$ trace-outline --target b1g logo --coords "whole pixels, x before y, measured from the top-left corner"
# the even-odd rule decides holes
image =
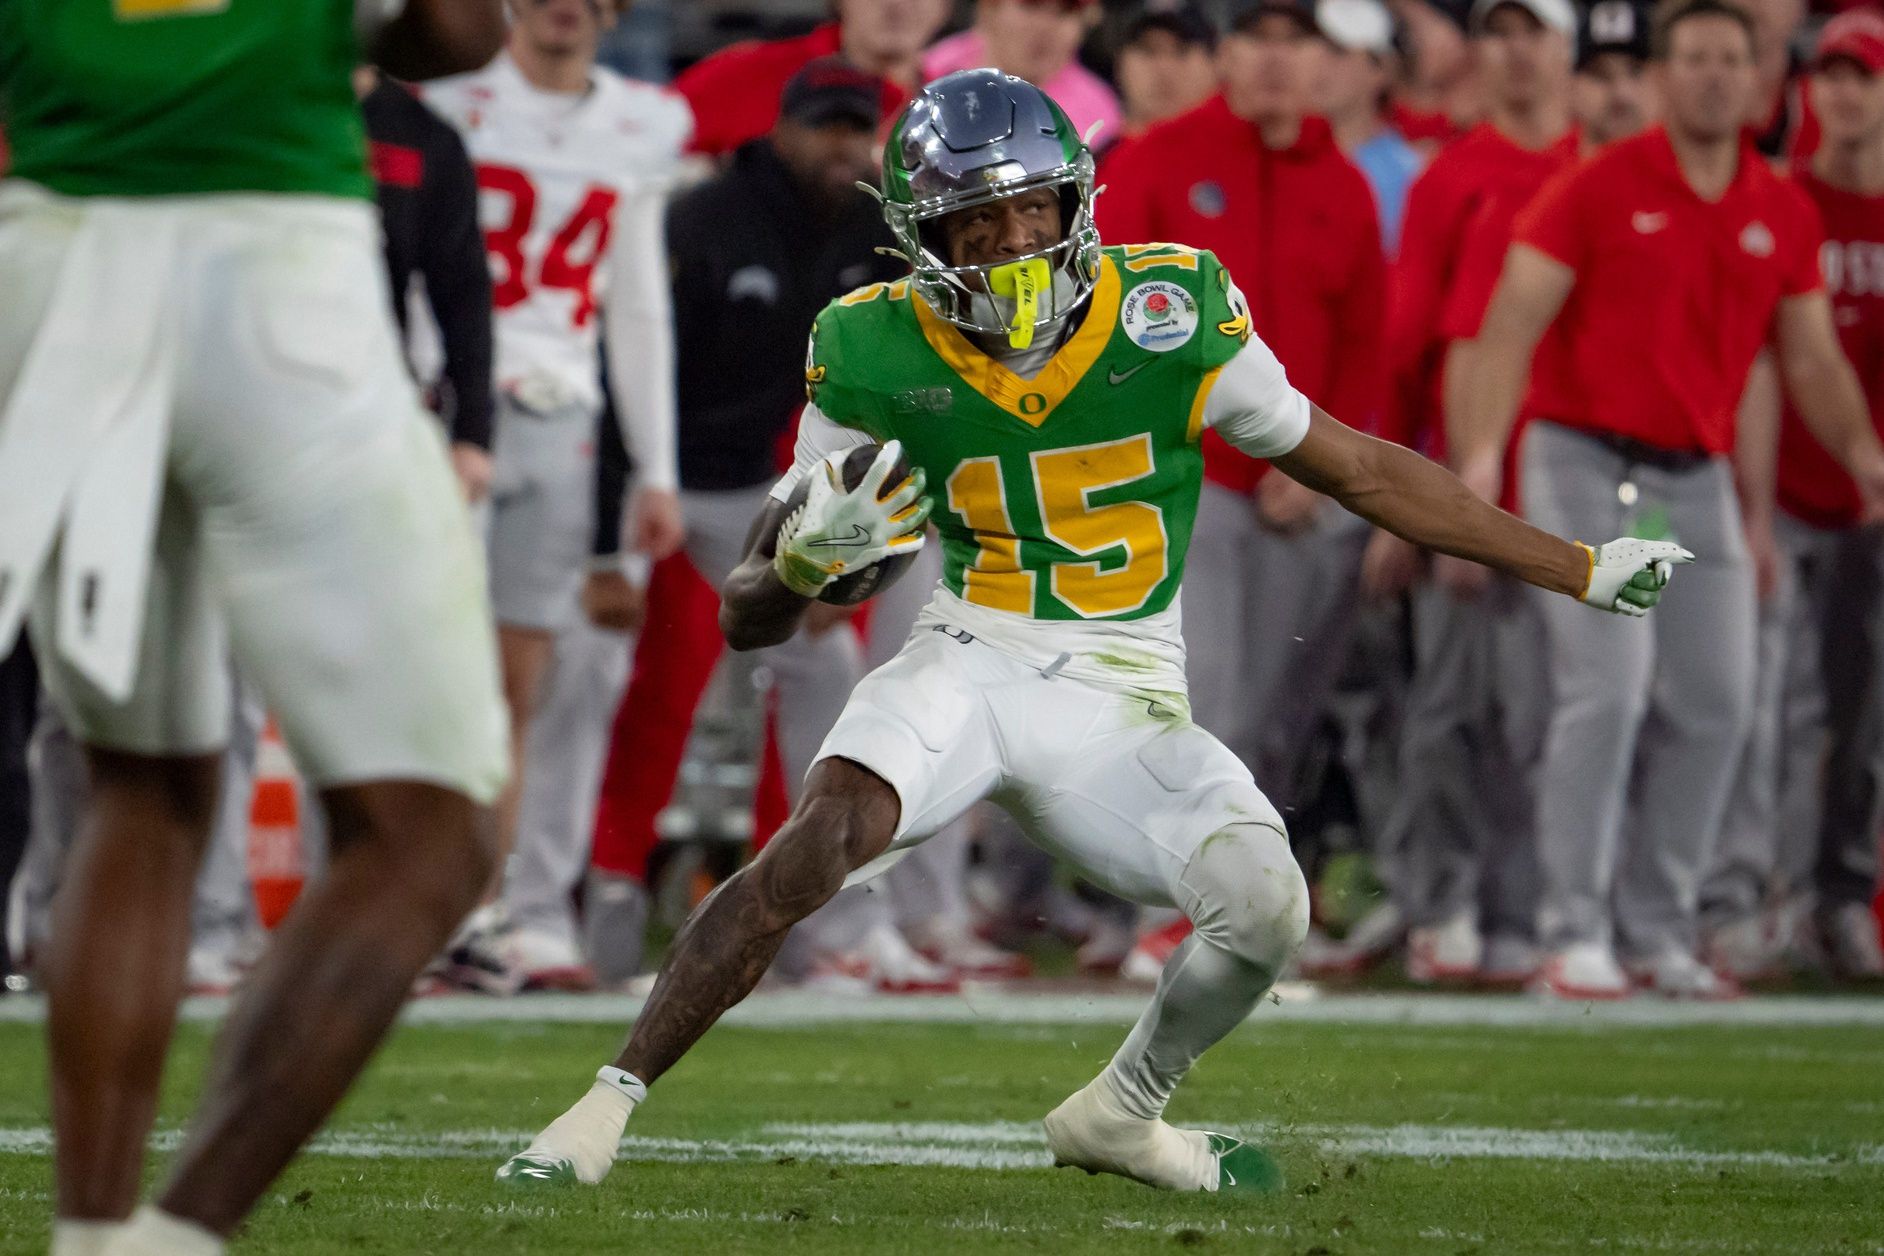
[[[1127,296],[1121,309],[1121,322],[1128,338],[1139,347],[1154,352],[1169,352],[1188,342],[1196,332],[1200,320],[1196,299],[1181,285],[1154,280],[1137,286]]]

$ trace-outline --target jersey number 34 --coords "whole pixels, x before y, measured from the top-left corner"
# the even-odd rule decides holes
[[[525,302],[533,287],[566,290],[576,295],[572,325],[584,328],[593,318],[596,308],[593,286],[594,272],[608,246],[618,193],[602,186],[590,186],[570,218],[557,229],[542,257],[534,266],[524,250],[537,214],[538,190],[524,172],[513,167],[480,163],[475,172],[480,193],[506,197],[510,208],[501,225],[485,228],[485,243],[493,265],[493,305],[500,311]]]

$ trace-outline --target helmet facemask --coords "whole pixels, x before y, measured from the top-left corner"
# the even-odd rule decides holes
[[[1027,348],[1037,328],[1062,322],[1088,300],[1100,274],[1100,241],[1092,218],[1095,163],[1059,107],[1030,84],[988,69],[953,74],[930,85],[897,123],[886,152],[882,211],[912,272],[915,289],[940,317],[970,333],[1006,337],[1014,348]],[[1033,253],[983,264],[955,265],[949,259],[941,224],[950,214],[1043,188],[1054,189],[1061,204],[1062,235],[1058,241]]]

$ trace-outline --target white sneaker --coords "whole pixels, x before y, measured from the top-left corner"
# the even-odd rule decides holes
[[[1435,926],[1422,926],[1409,931],[1406,970],[1409,980],[1421,984],[1470,982],[1479,976],[1485,945],[1472,915],[1461,913]]]
[[[1155,985],[1174,952],[1194,930],[1191,921],[1180,915],[1159,927],[1142,932],[1119,969],[1119,975],[1124,980],[1136,983]]]
[[[1160,1119],[1142,1119],[1124,1110],[1104,1073],[1057,1107],[1043,1122],[1056,1166],[1081,1168],[1090,1173],[1112,1173],[1164,1189],[1187,1191],[1274,1191],[1283,1188],[1282,1170],[1266,1152],[1229,1135],[1176,1128]]]
[[[595,976],[573,939],[563,933],[547,928],[520,926],[509,931],[501,940],[503,962],[508,969],[520,975],[525,989],[572,991],[587,991],[596,988]]]
[[[961,919],[951,916],[934,916],[906,930],[906,938],[923,957],[950,970],[963,979],[988,980],[1006,980],[1028,977],[1032,971],[1032,964],[1027,956],[995,946],[974,934]]]
[[[1834,976],[1845,980],[1872,981],[1884,980],[1884,945],[1880,944],[1879,923],[1866,904],[1849,903],[1819,918],[1819,932],[1830,970]]]
[[[1670,950],[1651,959],[1630,965],[1638,981],[1644,989],[1668,999],[1690,1001],[1725,1001],[1741,998],[1742,992],[1736,983],[1719,975],[1693,955],[1680,950]]]
[[[1580,1001],[1625,999],[1632,995],[1634,987],[1608,946],[1600,943],[1577,943],[1552,955],[1545,962],[1534,986],[1537,992],[1560,998]]]
[[[1527,938],[1511,934],[1495,934],[1485,939],[1483,959],[1479,973],[1479,980],[1483,985],[1521,988],[1536,977],[1542,962],[1537,947]]]
[[[1219,1184],[1217,1157],[1205,1132],[1175,1128],[1162,1120],[1146,1120],[1122,1110],[1103,1074],[1057,1107],[1044,1120],[1048,1144],[1056,1164],[1115,1174],[1166,1189],[1186,1191],[1216,1191]]]
[[[584,1097],[544,1129],[525,1150],[513,1156],[496,1172],[496,1180],[504,1185],[526,1187],[600,1183],[611,1169],[627,1119],[646,1092],[621,1080],[611,1080],[608,1075],[626,1076],[611,1068],[603,1070]]]
[[[523,974],[507,961],[507,939],[513,929],[500,904],[490,904],[475,911],[462,925],[447,950],[440,976],[456,988],[501,997],[515,996],[523,987]]]
[[[1712,930],[1706,938],[1703,952],[1710,967],[1737,981],[1767,980],[1785,975],[1784,953],[1785,942],[1778,929],[1777,916],[1768,912],[1755,912],[1730,921]]]
[[[1076,965],[1082,973],[1097,974],[1113,974],[1117,972],[1136,943],[1136,934],[1134,930],[1111,913],[1102,913],[1095,922],[1092,930],[1078,948],[1076,955]]]
[[[1372,909],[1355,924],[1342,939],[1312,946],[1306,943],[1298,955],[1301,974],[1309,979],[1356,976],[1367,971],[1389,955],[1405,935],[1407,927],[1405,918],[1399,907],[1390,900]]]
[[[952,971],[923,957],[914,950],[898,931],[888,925],[879,925],[872,928],[855,948],[836,960],[834,967],[841,974],[861,980],[881,994],[959,993],[960,980]]]

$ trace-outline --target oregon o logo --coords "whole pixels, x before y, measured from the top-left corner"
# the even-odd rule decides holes
[[[1030,416],[1042,413],[1047,407],[1047,399],[1043,394],[1030,392],[1022,395],[1019,401],[1019,409],[1022,414]]]

